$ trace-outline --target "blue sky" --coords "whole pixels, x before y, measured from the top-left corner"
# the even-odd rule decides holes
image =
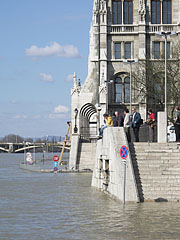
[[[70,102],[71,104],[70,92],[72,85],[72,75],[75,71],[83,83],[87,74],[87,68],[89,48],[89,32],[92,14],[93,0],[80,0],[76,1],[72,0],[67,1],[59,0],[20,0],[16,1],[8,0],[2,0],[0,10],[0,29],[1,33],[0,42],[0,101],[1,105],[0,118],[0,138],[11,133],[26,137],[39,137],[47,135],[65,136],[67,128],[67,122],[70,118]]]

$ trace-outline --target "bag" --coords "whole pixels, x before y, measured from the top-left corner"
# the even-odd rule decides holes
[[[143,125],[143,119],[141,118],[139,122],[140,125]]]
[[[156,122],[154,122],[149,126],[152,128],[156,127]]]
[[[176,124],[180,125],[180,113],[178,112]]]

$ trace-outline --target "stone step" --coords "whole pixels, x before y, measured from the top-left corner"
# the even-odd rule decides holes
[[[85,152],[81,152],[81,154],[79,151],[78,156],[79,157],[83,158],[81,157],[89,159],[90,158],[95,158],[96,154],[91,152],[89,153]]]
[[[81,147],[92,148],[96,147],[96,143],[81,143]]]

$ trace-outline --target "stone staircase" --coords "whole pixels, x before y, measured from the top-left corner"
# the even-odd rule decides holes
[[[131,143],[129,144],[133,166],[137,185],[140,199],[140,201],[180,201],[180,151],[179,146],[175,143],[146,143],[141,142],[137,143]]]
[[[86,169],[88,169],[93,170],[95,161],[96,153],[96,142],[80,142],[78,151],[77,164],[77,169],[81,170]]]

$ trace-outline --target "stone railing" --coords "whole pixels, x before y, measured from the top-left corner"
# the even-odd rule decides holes
[[[137,32],[138,30],[138,25],[131,25],[127,24],[129,25],[111,25],[109,30],[111,34],[112,33],[121,33],[125,32],[123,33]]]
[[[166,31],[164,32],[170,31],[179,32],[180,30],[180,25],[176,24],[150,24],[146,26],[146,32],[151,33],[159,32],[162,31]],[[113,25],[109,26],[109,33],[111,34],[128,33],[135,33],[139,32],[139,26],[134,24],[130,24],[126,25]]]
[[[151,25],[147,26],[147,31],[150,33],[160,32],[163,31],[167,32],[171,31],[176,32],[180,30],[180,26],[176,24],[149,24]]]

